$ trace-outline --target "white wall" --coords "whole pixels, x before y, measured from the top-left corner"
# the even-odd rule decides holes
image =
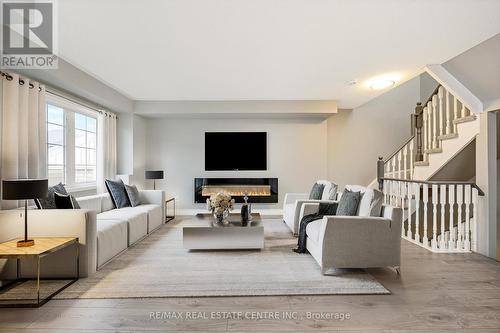
[[[134,128],[133,137],[133,183],[141,188],[145,188],[145,181],[144,177],[146,165],[146,119],[137,115],[133,115],[133,130]]]
[[[195,209],[204,209],[204,204],[194,204],[194,178],[199,177],[279,177],[279,204],[267,204],[255,205],[254,208],[278,209],[282,208],[282,200],[286,192],[309,192],[315,180],[325,178],[327,173],[326,168],[326,121],[322,118],[254,119],[220,118],[215,119],[205,118],[190,119],[182,118],[148,118],[146,129],[147,134],[146,165],[148,169],[163,169],[166,174],[166,180],[157,182],[157,187],[165,190],[168,194],[176,197],[177,207],[184,210]],[[204,171],[204,134],[207,131],[268,131],[268,171],[214,172]],[[225,151],[221,146],[221,155]]]
[[[339,184],[342,188],[347,184],[354,184],[369,185],[376,177],[376,163],[379,156],[386,157],[398,149],[410,136],[410,114],[414,112],[416,102],[420,101],[420,79],[417,77],[405,83],[359,107],[352,110],[339,110],[339,113],[328,118],[328,177]]]

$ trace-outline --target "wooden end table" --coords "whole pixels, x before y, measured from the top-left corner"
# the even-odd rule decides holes
[[[165,219],[165,223],[166,223],[174,219],[175,219],[176,209],[175,202],[175,198],[173,197],[171,198],[166,199],[165,204],[165,215],[166,213]],[[173,205],[173,215],[169,215],[168,212],[168,203],[170,203],[170,201]]]
[[[28,247],[17,247],[17,241],[20,239],[14,239],[6,242],[0,243],[0,259],[17,259],[17,269],[16,280],[1,289],[13,288],[12,284],[20,283],[21,284],[34,279],[20,277],[20,259],[34,258],[36,262],[36,298],[36,302],[26,303],[6,303],[3,301],[10,301],[11,299],[0,300],[0,307],[40,307],[60,292],[78,280],[79,276],[79,243],[78,238],[72,237],[52,237],[50,238],[35,238],[35,245]],[[74,279],[62,278],[48,278],[43,280],[70,280],[70,281],[50,294],[46,298],[40,299],[40,275],[41,259],[50,254],[71,246],[76,243],[76,275]],[[32,299],[25,299],[24,301]]]

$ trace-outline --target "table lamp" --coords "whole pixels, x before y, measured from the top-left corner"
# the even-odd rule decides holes
[[[24,239],[17,242],[17,247],[26,247],[34,245],[34,240],[28,239],[27,205],[29,199],[44,198],[48,195],[48,179],[15,179],[11,180],[2,180],[2,200],[25,200],[25,226]]]
[[[152,179],[154,188],[155,190],[155,180],[160,179],[164,179],[164,173],[161,169],[161,171],[145,171],[145,179],[149,180]]]

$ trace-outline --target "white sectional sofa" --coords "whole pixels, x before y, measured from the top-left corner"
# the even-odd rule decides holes
[[[163,191],[145,190],[139,191],[142,204],[136,207],[130,207],[114,209],[109,194],[103,194],[77,198],[81,209],[73,210],[29,210],[29,235],[33,237],[78,237],[80,249],[80,276],[85,277],[91,275],[104,264],[163,224],[165,220],[165,195]],[[74,266],[66,263],[74,262],[75,254],[75,248],[69,248],[44,258],[42,276],[49,277],[65,277],[74,276]],[[0,241],[4,241],[23,236],[24,220],[23,212],[18,210],[0,211]],[[0,280],[11,277],[15,274],[15,261],[0,260]],[[24,277],[33,275],[33,267],[27,263],[23,263],[21,273]]]

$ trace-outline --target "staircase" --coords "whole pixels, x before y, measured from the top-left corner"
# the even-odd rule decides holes
[[[477,204],[478,196],[483,194],[476,184],[466,181],[433,181],[433,177],[471,144],[479,133],[479,120],[459,97],[439,85],[425,104],[418,104],[412,117],[412,135],[399,149],[384,160],[380,159],[378,163],[378,183],[383,192],[386,203],[403,208],[403,221],[402,238],[435,252],[468,252],[476,250],[477,220]]]

